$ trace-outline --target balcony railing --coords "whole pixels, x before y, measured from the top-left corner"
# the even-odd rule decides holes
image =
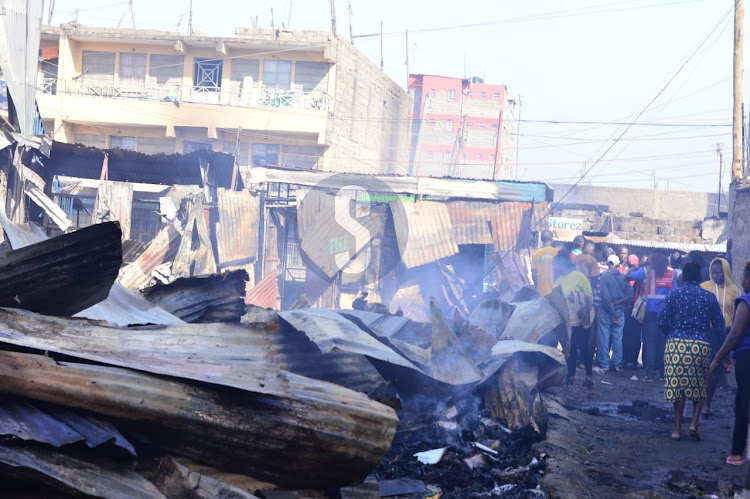
[[[329,110],[331,106],[331,98],[328,94],[320,92],[310,93],[264,88],[254,88],[243,91],[239,89],[207,86],[158,85],[126,86],[116,86],[109,83],[102,83],[94,81],[68,81],[63,88],[56,78],[45,78],[38,83],[37,89],[40,93],[51,94],[62,92],[71,95],[79,95],[115,99],[127,99],[181,103],[195,103],[241,107],[270,107],[325,110]]]

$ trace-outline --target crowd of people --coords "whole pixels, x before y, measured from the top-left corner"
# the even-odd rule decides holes
[[[735,423],[731,451],[725,460],[728,464],[742,467],[750,421],[750,261],[745,265],[741,284],[745,294],[732,282],[730,264],[726,258],[716,257],[706,266],[701,253],[668,255],[658,250],[639,258],[622,245],[617,252],[607,247],[597,250],[596,244],[579,235],[575,238],[571,249],[555,241],[551,232],[543,231],[541,235],[542,247],[532,255],[532,275],[540,296],[546,296],[559,286],[567,303],[572,329],[569,344],[565,346],[567,361],[566,385],[575,385],[576,369],[581,362],[587,375],[581,386],[592,389],[594,364],[605,370],[617,372],[642,367],[646,381],[663,380],[665,401],[674,405],[675,419],[671,439],[681,441],[683,412],[687,400],[692,402],[692,416],[689,428],[689,438],[700,440],[699,424],[701,416],[711,417],[711,402],[716,389],[730,369],[734,369],[737,385],[735,404]]]

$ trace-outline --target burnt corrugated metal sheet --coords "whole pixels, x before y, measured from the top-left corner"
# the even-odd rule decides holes
[[[12,399],[4,398],[0,406],[0,436],[10,436],[23,440],[48,444],[56,447],[60,447],[78,442],[84,442],[90,448],[94,448],[110,443],[120,448],[135,458],[135,449],[113,426],[96,420],[92,418],[85,418],[67,409],[49,409],[43,410],[23,399]]]
[[[376,334],[386,338],[391,338],[403,328],[406,324],[410,322],[408,318],[401,316],[389,315],[372,312],[357,310],[342,310],[339,313],[346,317],[352,316],[359,320]]]
[[[324,309],[299,309],[279,312],[279,316],[296,329],[304,333],[324,353],[328,353],[335,349],[347,352],[363,355],[412,369],[418,370],[413,364],[336,312]]]
[[[278,310],[280,305],[280,294],[278,286],[278,275],[275,271],[267,275],[251,289],[247,293],[245,299],[245,303],[249,305],[255,305],[259,307]]]
[[[0,445],[0,463],[9,468],[6,472],[16,477],[20,476],[25,478],[31,483],[49,484],[59,493],[69,496],[82,494],[89,497],[125,497],[135,499],[155,499],[164,497],[150,481],[122,464],[116,468],[108,467],[102,462],[92,463],[73,456],[61,454],[57,451],[43,448],[25,448],[7,445]]]
[[[479,201],[452,201],[448,203],[448,207],[455,240],[457,244],[477,244],[488,245],[493,243],[492,235],[490,229],[490,222],[493,214],[497,209],[498,204]]]
[[[397,239],[402,261],[407,268],[412,268],[429,263],[457,254],[459,250],[454,237],[448,208],[445,203],[429,201],[421,201],[413,203],[397,200],[390,203]]]
[[[151,279],[151,274],[155,268],[165,262],[173,261],[178,251],[181,239],[181,234],[170,224],[163,228],[149,244],[145,251],[137,258],[135,262],[122,268],[118,277],[118,281],[127,288],[134,289],[147,285]]]
[[[0,389],[13,393],[28,393],[39,400],[87,410],[117,419],[120,426],[142,436],[152,445],[227,471],[249,475],[290,489],[339,487],[350,481],[363,480],[382,458],[395,434],[398,418],[392,409],[370,400],[362,394],[339,386],[281,371],[270,362],[263,362],[267,380],[282,389],[271,396],[215,385],[223,375],[217,372],[210,383],[191,383],[172,377],[156,376],[136,370],[56,361],[40,355],[0,352]],[[238,351],[233,364],[224,364],[230,377],[244,365],[256,363]],[[245,337],[251,336],[249,328],[236,328],[245,330]]]
[[[367,394],[371,393],[383,384],[384,380],[372,364],[366,359],[364,355],[356,354],[335,349],[327,353],[322,353],[319,347],[309,339],[306,334],[286,324],[269,336],[273,347],[269,352],[269,356],[275,364],[284,369],[297,374],[337,384]]]
[[[368,209],[368,213],[360,217],[352,216],[350,201],[346,200],[331,206],[329,211],[320,211],[312,222],[308,221],[305,229],[298,227],[301,244],[301,249],[313,264],[325,273],[328,277],[332,278],[356,259],[375,237],[382,236],[385,230],[385,213],[379,213]],[[347,247],[343,249],[345,240]]]
[[[49,160],[45,161],[43,175],[59,175],[98,180],[101,175],[102,164],[105,151],[108,156],[108,177],[110,181],[134,182],[149,184],[174,185],[194,185],[203,186],[204,182],[201,165],[212,165],[208,170],[208,184],[222,188],[231,188],[232,175],[234,168],[234,159],[232,155],[213,151],[198,151],[184,155],[175,153],[170,155],[161,154],[149,155],[130,150],[114,149],[103,150],[78,144],[70,144],[54,141]],[[238,189],[242,189],[242,182],[240,178]]]
[[[142,253],[146,248],[148,244],[140,241],[136,241],[131,239],[127,239],[122,242],[123,263],[128,264],[134,262]]]
[[[218,257],[219,268],[248,264],[257,259],[258,251],[258,245],[260,197],[247,190],[239,191],[232,191],[225,189],[218,189],[217,196],[217,203],[219,215],[219,223],[216,227],[216,237]]]
[[[490,222],[494,251],[510,251],[520,248],[525,248],[529,245],[532,226],[538,222],[540,213],[547,206],[529,203],[498,203],[493,211]]]
[[[116,281],[110,290],[107,299],[74,315],[74,317],[78,317],[102,321],[121,326],[155,324],[160,325],[171,325],[186,324],[184,321],[161,308],[152,304],[141,296],[129,290]]]

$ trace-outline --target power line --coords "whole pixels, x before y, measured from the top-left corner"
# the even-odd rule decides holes
[[[604,158],[624,136],[637,121],[649,108],[666,90],[669,86],[689,63],[722,24],[727,16],[733,11],[734,5],[725,14],[687,59],[680,66],[659,91],[627,126],[617,138],[603,152],[583,173],[563,196],[552,206],[550,206],[548,213],[552,213],[555,206],[559,205],[578,185],[595,166],[601,162]],[[538,225],[539,221],[534,224]]]

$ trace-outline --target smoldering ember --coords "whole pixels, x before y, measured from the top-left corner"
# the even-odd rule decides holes
[[[705,264],[722,255],[741,273],[744,189],[734,192],[735,207],[725,194],[623,188],[581,183],[518,180],[521,100],[483,78],[410,73],[407,35],[407,88],[394,81],[353,43],[360,36],[336,34],[335,1],[331,1],[332,32],[290,30],[291,12],[281,28],[237,27],[234,36],[207,36],[193,29],[192,1],[188,32],[136,29],[133,2],[127,2],[133,28],[100,28],[75,21],[52,26],[55,1],[43,26],[41,1],[0,1],[0,496],[9,497],[352,499],[386,498],[741,497],[746,483],[740,460],[730,458],[736,387],[733,375],[723,378],[700,425],[689,408],[682,419],[691,428],[679,435],[675,405],[665,402],[664,384],[641,354],[641,325],[628,309],[620,359],[617,337],[604,337],[602,301],[616,305],[603,281],[668,257],[676,279],[682,258]],[[661,296],[634,278],[619,289]]]

